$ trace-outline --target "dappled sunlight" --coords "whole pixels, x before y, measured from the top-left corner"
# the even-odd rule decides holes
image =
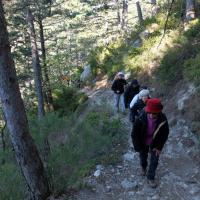
[[[102,79],[98,81],[95,82],[95,89],[101,89],[108,88],[109,87],[109,83],[108,78],[105,74],[104,78],[103,76]]]
[[[46,199],[73,200],[123,199],[127,200],[140,199],[199,199],[200,195],[199,139],[200,119],[199,93],[200,83],[200,23],[199,19],[188,21],[187,14],[191,14],[188,5],[194,2],[158,0],[139,1],[131,0],[47,0],[33,1],[25,3],[19,0],[0,2],[0,95],[1,99],[0,112],[0,193],[2,200]],[[136,134],[136,124],[141,131],[146,129],[139,123],[132,123],[129,101],[139,92],[137,97],[145,107],[144,112],[152,112],[148,121],[148,131],[158,139],[163,126],[169,124],[170,133],[162,154],[158,172],[155,177],[159,186],[155,189],[150,189],[145,177],[139,175],[140,167],[139,158],[133,147],[134,140],[131,133]],[[161,107],[168,118],[155,130],[153,117],[163,115],[155,113],[162,111]],[[158,110],[153,108],[155,97],[163,101]],[[143,98],[146,91],[152,100],[146,101],[147,97]],[[199,0],[193,6],[199,12]],[[136,122],[144,120],[139,116]],[[115,83],[120,85],[115,91]],[[156,147],[156,154],[161,153]],[[149,89],[141,92],[144,87]],[[198,13],[193,13],[198,17]]]

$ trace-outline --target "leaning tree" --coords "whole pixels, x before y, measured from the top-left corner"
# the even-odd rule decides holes
[[[17,79],[16,74],[15,65],[12,58],[7,29],[4,13],[3,9],[2,0],[0,0],[0,58],[0,97],[7,124],[9,130],[9,134],[15,153],[17,161],[25,178],[27,184],[31,195],[31,198],[35,200],[43,200],[47,198],[50,194],[49,186],[48,182],[42,162],[36,147],[30,134],[29,129],[27,118],[24,105],[21,96]]]

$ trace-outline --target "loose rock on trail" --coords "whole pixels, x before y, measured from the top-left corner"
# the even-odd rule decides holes
[[[129,127],[129,131],[126,133],[129,135],[128,148],[123,156],[122,162],[116,165],[103,166],[99,165],[97,166],[95,171],[91,172],[90,176],[85,178],[85,181],[89,187],[81,190],[70,198],[74,200],[134,200],[132,199],[141,200],[196,200],[200,200],[200,169],[199,146],[197,139],[186,124],[185,120],[180,118],[174,124],[174,119],[176,116],[171,113],[165,113],[171,117],[168,119],[170,127],[170,132],[168,140],[161,154],[156,176],[156,179],[158,183],[158,187],[154,189],[150,188],[145,177],[140,175],[140,169],[138,153],[133,150],[130,137],[131,125],[128,119],[128,116],[121,115],[123,122]],[[107,101],[110,106],[112,106],[112,92],[108,89],[100,90],[102,89],[90,93],[90,97],[94,103],[100,104]]]

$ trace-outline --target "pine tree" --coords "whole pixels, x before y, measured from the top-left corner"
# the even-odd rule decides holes
[[[11,51],[8,36],[7,28],[3,9],[2,0],[0,0],[0,58],[0,97],[7,124],[9,130],[9,134],[15,153],[17,161],[25,178],[32,199],[37,200],[45,200],[50,194],[49,186],[47,178],[45,174],[44,168],[38,152],[36,147],[30,134],[29,129],[28,123],[24,106],[21,96],[17,79],[16,74],[15,65],[11,56]]]

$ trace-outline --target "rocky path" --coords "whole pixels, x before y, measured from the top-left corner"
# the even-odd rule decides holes
[[[200,169],[199,146],[197,140],[186,125],[184,120],[180,119],[174,123],[175,116],[170,114],[171,118],[169,118],[170,130],[169,138],[161,155],[156,177],[159,186],[155,189],[150,188],[147,183],[146,178],[141,176],[140,173],[138,154],[133,151],[130,140],[130,133],[131,127],[128,121],[128,116],[124,116],[122,120],[130,127],[129,132],[129,146],[126,152],[123,156],[123,162],[115,166],[97,166],[97,171],[92,172],[90,176],[85,179],[86,183],[90,186],[89,189],[84,189],[72,197],[73,200],[144,200],[187,200],[200,200]],[[104,91],[100,90],[90,94],[90,96],[93,100],[93,103],[100,104],[107,101],[112,106],[112,95],[111,91],[105,89]]]

